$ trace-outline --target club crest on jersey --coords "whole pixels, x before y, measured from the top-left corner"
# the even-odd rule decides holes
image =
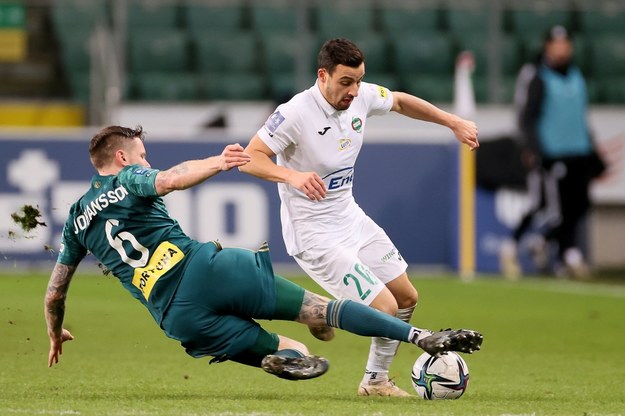
[[[339,139],[339,151],[342,151],[350,147],[351,147],[352,141],[350,138],[343,138]]]
[[[353,130],[359,133],[361,132],[362,128],[362,120],[358,117],[354,117],[352,120],[351,125]]]
[[[270,135],[273,135],[279,126],[284,122],[285,118],[280,112],[281,111],[276,111],[268,118],[264,126],[267,131]]]

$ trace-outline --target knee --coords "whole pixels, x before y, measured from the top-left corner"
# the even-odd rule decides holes
[[[418,301],[418,293],[416,289],[410,281],[407,274],[404,273],[395,279],[386,284],[387,287],[401,309],[414,307]]]
[[[398,306],[401,309],[410,308],[415,306],[418,302],[418,291],[414,287],[410,286],[410,289],[403,292],[399,294],[396,298]]]

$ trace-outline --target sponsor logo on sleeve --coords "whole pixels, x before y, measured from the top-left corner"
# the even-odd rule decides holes
[[[133,172],[134,174],[139,175],[145,175],[149,173],[150,171],[150,169],[146,168],[136,168]]]
[[[386,99],[387,97],[387,89],[381,86],[378,86],[378,88],[379,94],[381,98]]]
[[[265,129],[272,137],[280,125],[284,122],[285,118],[280,112],[281,111],[276,111],[268,118],[264,126]]]

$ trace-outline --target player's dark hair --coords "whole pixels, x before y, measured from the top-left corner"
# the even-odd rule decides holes
[[[119,126],[108,126],[96,133],[91,140],[89,150],[90,158],[93,165],[96,169],[100,169],[112,161],[115,156],[115,152],[119,149],[125,148],[133,139],[139,137],[143,142],[145,134],[141,126],[137,126],[135,129]]]
[[[338,65],[344,65],[349,67],[356,68],[364,62],[364,55],[357,45],[348,39],[344,38],[338,38],[326,41],[321,48],[318,57],[318,68],[325,68],[331,75]]]

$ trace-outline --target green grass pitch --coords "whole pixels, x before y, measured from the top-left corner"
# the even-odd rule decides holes
[[[231,363],[208,365],[208,359],[195,360],[186,355],[178,343],[163,336],[143,307],[128,295],[113,277],[82,275],[79,270],[73,281],[67,302],[66,325],[77,339],[66,344],[60,365],[47,369],[48,340],[43,317],[43,297],[48,277],[42,274],[0,275],[0,415],[414,415],[611,415],[625,415],[625,286],[582,283],[533,278],[515,282],[494,278],[479,278],[467,284],[453,277],[425,277],[414,280],[421,297],[412,324],[434,329],[451,326],[479,329],[485,336],[482,352],[465,356],[471,376],[467,393],[459,400],[427,402],[416,397],[407,399],[356,397],[356,390],[365,364],[369,340],[340,331],[334,341],[325,344],[311,337],[305,327],[295,323],[265,322],[267,328],[304,341],[314,353],[326,356],[332,362],[329,373],[316,380],[293,382],[278,379],[259,370]],[[410,369],[421,350],[405,343],[400,349],[390,373],[401,387],[411,392]],[[307,278],[295,280],[306,287],[318,290]]]

